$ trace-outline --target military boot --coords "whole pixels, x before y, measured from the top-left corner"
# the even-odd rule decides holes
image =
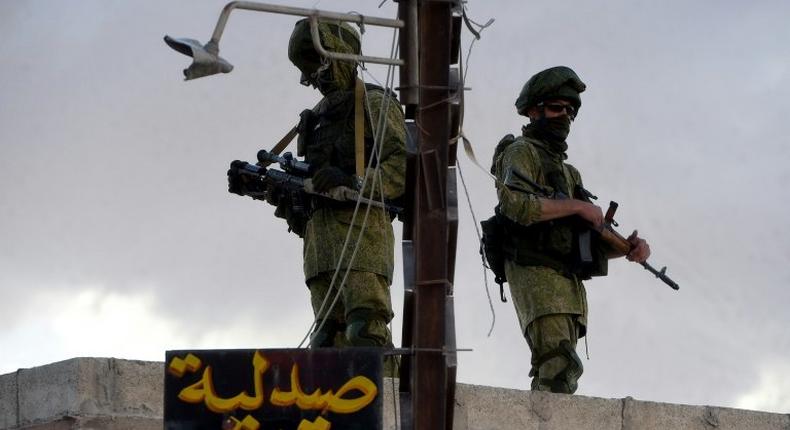
[[[337,335],[343,332],[345,325],[335,320],[318,320],[316,323],[316,330],[311,334],[310,341],[310,348],[318,348],[340,346],[336,340]]]
[[[547,391],[555,393],[573,394],[578,389],[578,380],[583,371],[583,366],[581,361],[575,351],[571,346],[569,341],[562,340],[559,347],[543,355],[534,363],[529,375],[533,378],[531,386],[531,390],[542,391]]]
[[[386,321],[378,316],[375,312],[368,309],[355,309],[346,316],[347,322],[346,333],[346,337],[352,346],[365,347],[383,347],[387,345],[389,336],[389,332]]]

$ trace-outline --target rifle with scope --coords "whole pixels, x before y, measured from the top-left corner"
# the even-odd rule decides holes
[[[326,199],[341,202],[354,202],[358,201],[362,204],[385,209],[394,215],[400,215],[404,212],[402,208],[384,202],[363,197],[359,190],[343,186],[336,187],[326,192],[319,193],[314,189],[310,175],[310,165],[293,157],[291,153],[287,152],[280,156],[265,150],[260,150],[257,154],[258,163],[254,164],[239,160],[235,160],[230,164],[230,168],[227,173],[229,186],[228,191],[241,196],[248,196],[256,200],[264,200],[276,206],[282,197],[287,195],[291,200],[291,210],[300,215],[308,218],[313,209],[313,198]],[[282,170],[271,169],[267,166],[277,163]]]

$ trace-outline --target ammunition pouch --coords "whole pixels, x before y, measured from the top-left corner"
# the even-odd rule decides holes
[[[312,205],[313,200],[303,193],[295,192],[290,192],[278,196],[274,202],[276,208],[274,213],[275,217],[285,219],[289,227],[288,231],[297,234],[300,238],[304,237],[307,223],[309,220],[313,210]]]
[[[577,234],[577,246],[574,248],[578,251],[577,262],[578,270],[583,280],[598,276],[606,276],[608,273],[608,263],[607,252],[608,246],[602,240],[599,232],[590,228],[585,224],[581,224]],[[574,191],[575,198],[579,199],[588,203],[592,203],[591,197],[597,199],[594,195],[580,185],[577,185]]]
[[[480,253],[485,259],[490,270],[494,273],[495,281],[500,286],[500,298],[503,302],[507,301],[504,294],[504,288],[503,284],[507,281],[504,264],[505,260],[505,255],[503,252],[504,235],[505,235],[503,224],[498,220],[499,215],[495,215],[481,222],[482,238],[481,237]]]
[[[310,139],[313,135],[313,131],[316,127],[318,123],[318,117],[311,109],[305,109],[300,114],[300,121],[297,127],[298,136],[297,141],[297,156],[305,156],[307,147],[310,146]]]

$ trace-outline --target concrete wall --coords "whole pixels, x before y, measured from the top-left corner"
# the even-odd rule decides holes
[[[455,430],[524,429],[544,430],[565,429],[625,430],[658,430],[681,429],[687,430],[736,429],[760,430],[765,429],[790,430],[790,415],[705,406],[692,406],[640,401],[628,397],[624,399],[609,399],[515,390],[462,384],[458,386]]]
[[[113,430],[162,428],[163,363],[100,358],[76,358],[0,376],[0,429],[30,429],[51,430],[82,429]],[[460,384],[457,390],[454,430],[490,430],[515,429],[520,430],[589,429],[602,430],[739,429],[760,430],[765,429],[790,430],[790,415],[703,406],[676,405],[624,399],[606,399],[535,392]],[[395,429],[391,381],[387,380],[384,388],[385,430]]]
[[[73,429],[162,429],[163,363],[100,358],[76,358],[31,369],[22,369],[14,373],[0,376],[0,428]]]

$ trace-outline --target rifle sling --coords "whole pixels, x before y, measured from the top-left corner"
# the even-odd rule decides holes
[[[269,152],[275,155],[279,155],[298,134],[298,124],[288,132],[286,134]],[[273,162],[269,161],[264,162],[259,162],[258,164],[263,167],[268,167]]]
[[[286,134],[269,152],[278,156],[298,134],[298,126],[299,125],[295,126],[289,131]]]
[[[294,127],[285,134],[281,139],[269,152],[278,156],[290,143],[299,133],[299,122]],[[320,102],[311,110],[315,111],[320,104]]]
[[[355,143],[355,170],[357,177],[363,177],[365,168],[364,119],[365,111],[363,105],[363,98],[365,94],[365,89],[363,81],[357,77],[355,89],[354,113]]]

